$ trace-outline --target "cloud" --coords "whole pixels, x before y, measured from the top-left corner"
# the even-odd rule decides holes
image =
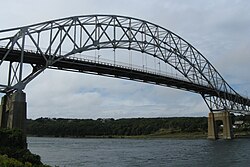
[[[46,71],[32,82],[26,89],[29,112],[29,117],[34,118],[42,116],[45,117],[53,117],[90,118],[109,117],[117,118],[126,117],[154,117],[183,116],[187,116],[188,114],[187,110],[197,111],[200,114],[204,115],[206,113],[194,108],[198,105],[202,104],[204,109],[206,107],[204,103],[201,99],[198,95],[169,88],[134,82],[135,81],[126,81],[112,78],[108,78],[83,74],[79,74],[67,72],[53,71]],[[198,96],[199,100],[195,100]]]

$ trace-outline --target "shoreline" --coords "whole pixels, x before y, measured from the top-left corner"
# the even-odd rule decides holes
[[[83,136],[85,137],[79,136],[48,136],[30,135],[28,133],[27,137],[38,137],[57,138],[64,138],[83,139],[185,139],[207,139],[207,133],[195,132],[193,133],[181,133],[167,134],[157,135],[153,134],[145,135],[125,136],[112,135],[94,136]],[[250,134],[235,134],[234,137],[234,139],[248,139],[250,138]]]
[[[44,136],[38,135],[29,135],[28,133],[27,137],[43,137],[60,138],[67,138],[92,139],[92,138],[95,139],[115,139],[151,139],[164,138],[169,139],[167,138],[186,139],[203,139],[207,137],[207,134],[206,134],[199,132],[195,132],[193,133],[182,133],[164,134],[160,134],[162,135],[157,134],[141,135],[133,135],[129,136],[123,135],[107,135],[95,136],[87,135],[83,137],[84,136],[60,136],[42,135]]]

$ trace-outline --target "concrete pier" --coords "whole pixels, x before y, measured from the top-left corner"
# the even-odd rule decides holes
[[[218,133],[218,128],[216,124],[216,121],[222,121],[223,123],[223,139],[233,139],[232,122],[230,114],[228,111],[223,111],[221,112],[210,112],[208,118],[208,139],[217,139],[219,138]]]
[[[26,112],[27,107],[26,100],[26,95],[24,92],[20,91],[17,91],[6,95],[2,97],[0,108],[0,126],[1,128],[16,129],[21,129],[25,135],[26,132],[26,127],[25,123],[27,115],[27,110]]]

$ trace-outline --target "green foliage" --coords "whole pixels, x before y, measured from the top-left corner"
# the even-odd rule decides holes
[[[40,136],[69,137],[75,137],[98,136],[127,136],[146,135],[153,134],[162,129],[167,129],[168,131],[179,132],[207,132],[207,117],[198,117],[194,118],[186,117],[181,118],[144,118],[122,119],[115,120],[113,119],[99,119],[95,120],[89,119],[60,119],[40,118],[36,120],[28,120],[27,127],[27,132],[29,135]]]
[[[50,167],[45,165],[40,164],[40,165],[29,163],[31,162],[26,162],[24,163],[13,158],[9,158],[7,155],[0,155],[0,166],[3,167]]]
[[[26,148],[25,136],[23,136],[22,131],[18,130],[0,129],[0,167],[13,167],[26,167],[33,166],[37,167],[41,167],[45,166],[41,163],[40,156],[33,154],[27,149]]]
[[[15,130],[4,129],[0,129],[0,146],[8,147],[12,148],[16,148],[21,149],[26,147],[25,139],[23,135],[22,136],[22,132],[21,130],[13,129]]]
[[[16,167],[23,167],[24,165],[23,163],[17,160],[12,158],[8,158],[8,156],[6,155],[0,155],[0,166],[3,167],[13,167],[11,166]]]
[[[1,146],[0,149],[0,154],[4,155],[8,155],[8,157],[11,157],[17,159],[19,161],[24,163],[27,162],[32,163],[30,164],[42,165],[42,164],[40,160],[40,156],[33,154],[27,149],[21,149],[6,147]]]

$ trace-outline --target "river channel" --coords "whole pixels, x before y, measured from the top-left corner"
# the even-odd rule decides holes
[[[181,167],[185,166],[220,167],[229,166],[227,167],[249,166],[250,162],[250,139],[220,140],[214,141],[203,139],[188,140],[170,139],[86,139],[64,138],[28,137],[28,146],[32,153],[40,155],[43,163],[53,166],[68,167],[79,167],[83,166],[90,167],[164,167],[168,166]]]

